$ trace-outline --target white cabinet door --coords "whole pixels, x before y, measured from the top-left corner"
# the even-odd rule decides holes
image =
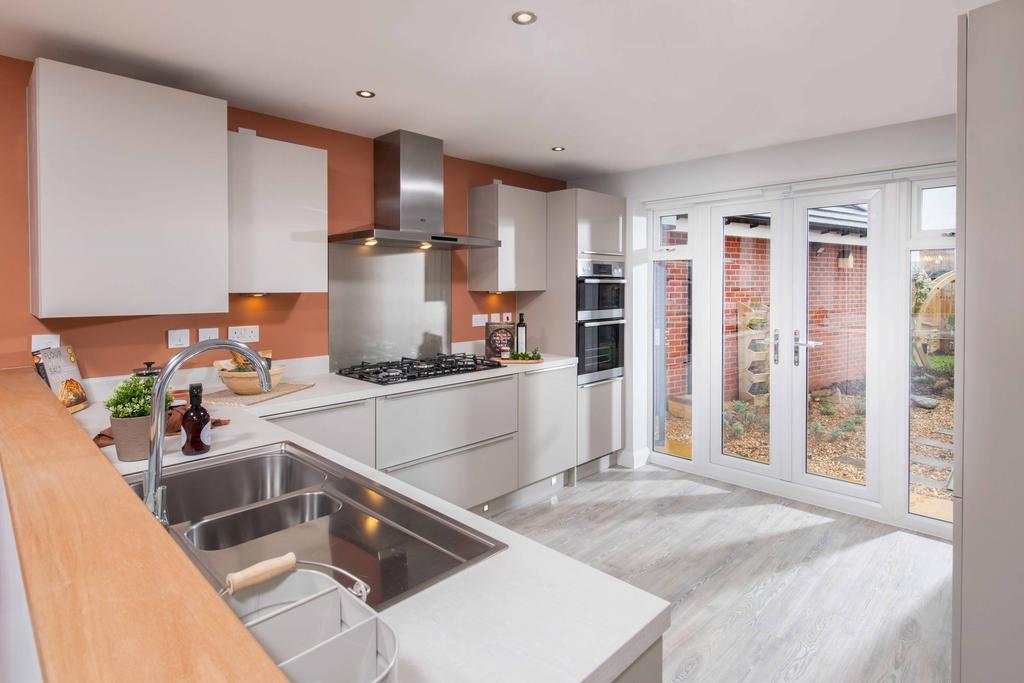
[[[579,254],[587,256],[614,255],[624,255],[624,247],[625,199],[587,190],[579,189],[576,196],[577,243]]]
[[[514,374],[499,377],[386,396],[377,399],[377,467],[383,469],[435,454],[445,452],[514,432],[517,428],[516,402],[517,379]]]
[[[543,368],[522,373],[519,377],[519,463],[518,486],[523,487],[576,466],[577,412],[576,366],[557,368]]]
[[[620,450],[622,446],[622,406],[623,378],[616,378],[578,387],[578,431],[577,464],[581,464],[610,453]]]
[[[254,135],[229,132],[229,176],[230,220],[229,291],[233,293],[282,292],[327,292],[327,150],[258,137]]]
[[[36,60],[29,87],[29,141],[31,312],[39,318],[215,312],[228,311],[228,222],[226,101],[44,59]]]
[[[312,440],[340,453],[372,467],[375,467],[375,429],[374,412],[375,404],[373,398],[367,400],[296,412],[267,416],[266,419],[301,436]]]
[[[501,247],[470,250],[468,270],[469,289],[473,291],[540,291],[546,288],[547,195],[543,192],[497,183],[490,185],[471,188],[469,194],[469,233],[474,236],[501,240]]]
[[[517,475],[517,438],[514,433],[489,441],[388,470],[389,474],[410,484],[447,500],[459,506],[469,508],[494,499],[516,489]]]

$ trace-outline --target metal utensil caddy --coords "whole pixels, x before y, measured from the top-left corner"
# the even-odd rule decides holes
[[[321,683],[332,681],[351,683],[396,683],[398,646],[394,632],[365,601],[370,589],[366,583],[343,569],[329,564],[298,560],[297,565],[329,570],[353,580],[353,587],[348,589],[335,579],[319,570],[298,568],[237,591],[232,596],[222,589],[221,595],[290,681],[297,683]]]

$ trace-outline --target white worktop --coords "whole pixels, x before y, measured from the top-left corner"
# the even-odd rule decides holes
[[[475,681],[612,681],[664,633],[670,622],[670,605],[663,600],[487,520],[258,417],[390,394],[575,363],[575,358],[549,357],[543,365],[518,365],[468,374],[383,386],[333,375],[286,378],[290,381],[315,381],[313,388],[247,408],[207,406],[214,417],[230,418],[232,424],[213,430],[213,449],[203,457],[288,440],[427,505],[505,544],[509,547],[391,606],[381,613],[400,638],[399,678],[403,683]],[[98,404],[75,415],[91,435],[108,425],[107,410]],[[103,450],[122,474],[145,470],[146,462],[120,463],[110,447]],[[169,437],[164,466],[196,458],[183,456]]]

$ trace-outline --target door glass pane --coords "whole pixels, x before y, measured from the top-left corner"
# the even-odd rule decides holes
[[[661,216],[660,221],[659,242],[657,246],[662,247],[688,244],[688,214],[676,214]]]
[[[920,201],[921,230],[948,233],[955,233],[956,219],[956,186],[921,189]]]
[[[806,282],[807,293],[805,330],[807,343],[804,366],[808,393],[806,417],[806,469],[808,473],[863,485],[866,480],[865,402],[868,204],[850,204],[809,209],[806,216],[808,248]]]
[[[674,261],[658,261],[654,263],[654,408],[653,443],[656,451],[692,460],[691,446],[692,440],[691,332],[692,310],[691,262],[687,260]]]
[[[722,440],[724,454],[763,463],[770,462],[769,400],[770,396],[770,267],[770,214],[732,216],[724,219],[723,308],[723,347],[722,351],[723,409]]]
[[[952,492],[954,411],[954,393],[955,261],[954,248],[911,251],[911,353],[909,499],[909,512],[952,522],[953,505]]]

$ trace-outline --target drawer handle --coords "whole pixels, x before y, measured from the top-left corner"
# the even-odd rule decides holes
[[[458,454],[467,451],[504,441],[515,437],[517,433],[510,433],[500,436],[490,438],[443,452],[429,455],[410,461],[384,468],[381,471],[389,474],[403,470],[411,467]]]
[[[357,401],[334,404],[287,412],[265,415],[264,419],[272,421],[276,419],[315,413],[342,408],[364,406],[372,399],[364,399]]]
[[[617,377],[586,384],[579,385],[579,388],[586,389],[616,382],[620,382],[624,379],[621,377]]]
[[[514,375],[502,375],[502,376],[443,385],[444,386],[433,387],[392,394],[387,394],[380,397],[386,400],[394,400],[421,394],[453,389],[470,385],[477,385],[501,381],[509,381],[514,380]]]
[[[557,370],[568,370],[575,367],[570,365],[568,366],[556,366],[553,368],[541,368],[537,370],[528,370],[522,374],[525,375],[539,375],[542,373],[548,373],[553,372]]]

